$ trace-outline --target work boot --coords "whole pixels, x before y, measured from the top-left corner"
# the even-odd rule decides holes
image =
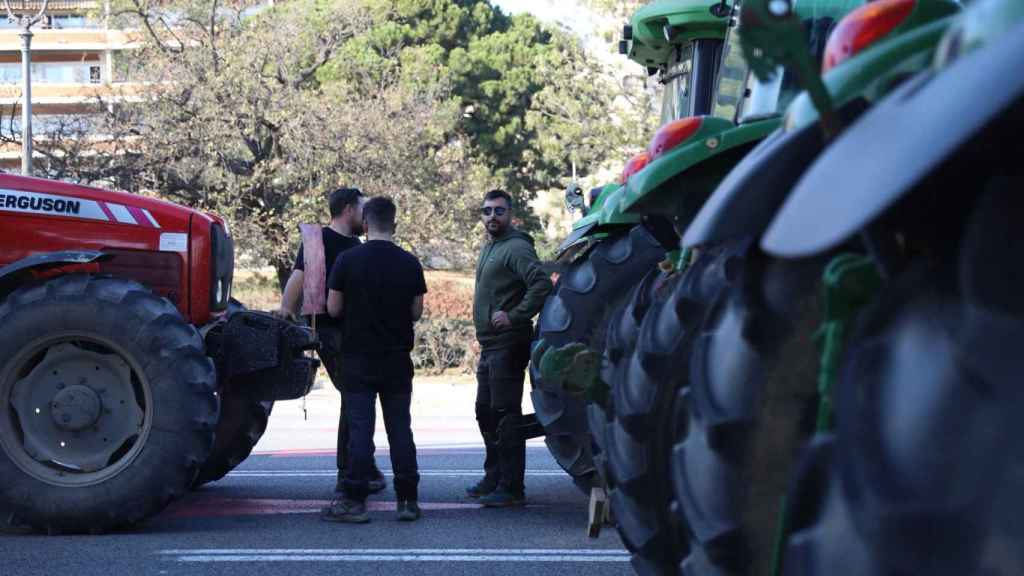
[[[486,476],[476,483],[466,488],[466,493],[469,498],[473,498],[475,499],[490,494],[496,490],[497,486],[497,482]]]
[[[400,521],[404,521],[409,522],[418,520],[421,516],[421,510],[416,500],[399,500],[397,503],[397,519]]]
[[[359,502],[345,498],[333,501],[330,506],[326,507],[321,510],[321,519],[325,521],[344,523],[366,523],[370,521],[366,511],[365,503]]]
[[[494,508],[521,506],[525,504],[525,496],[523,492],[516,492],[506,488],[500,488],[480,498],[480,503],[485,507],[496,507]]]

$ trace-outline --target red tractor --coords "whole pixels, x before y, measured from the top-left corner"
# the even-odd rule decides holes
[[[317,345],[311,331],[258,312],[247,311],[230,298],[233,270],[233,243],[222,219],[161,200],[49,180],[0,174],[0,512],[49,533],[104,531],[137,523],[156,513],[191,487],[222,477],[248,455],[263,432],[273,401],[301,397],[311,388],[318,362],[303,353]]]

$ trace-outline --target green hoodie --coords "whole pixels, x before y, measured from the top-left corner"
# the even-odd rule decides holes
[[[542,271],[539,259],[535,251],[532,236],[511,228],[506,234],[484,245],[477,266],[473,313],[477,339],[484,349],[502,348],[532,337],[532,319],[541,309],[545,299],[552,288],[550,278]],[[492,314],[499,310],[507,313],[512,325],[502,329],[493,328],[490,319]]]

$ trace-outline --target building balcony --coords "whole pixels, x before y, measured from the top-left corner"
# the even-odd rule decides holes
[[[47,12],[86,12],[98,9],[102,3],[96,0],[50,0],[47,4]],[[11,10],[17,13],[37,13],[42,7],[42,1],[38,0],[8,0]]]
[[[32,50],[47,51],[115,51],[136,48],[141,45],[142,35],[136,31],[96,29],[80,28],[82,29],[33,29]],[[19,29],[0,29],[0,52],[20,52],[22,42]]]

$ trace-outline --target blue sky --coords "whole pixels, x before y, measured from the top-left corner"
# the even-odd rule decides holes
[[[529,12],[541,20],[561,24],[568,27],[584,37],[589,35],[597,28],[598,18],[573,0],[492,0],[492,3],[500,7],[507,13]]]

